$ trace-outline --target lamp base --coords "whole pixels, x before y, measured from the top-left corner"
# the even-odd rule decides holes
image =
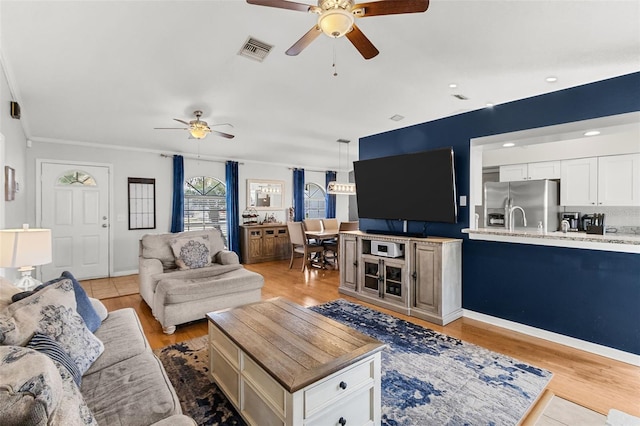
[[[23,268],[18,269],[22,274],[21,278],[17,282],[16,280],[15,286],[25,291],[30,291],[34,289],[42,283],[31,276],[31,271],[35,268],[31,267],[31,269],[26,270]]]

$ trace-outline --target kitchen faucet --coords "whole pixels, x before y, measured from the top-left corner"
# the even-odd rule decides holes
[[[522,212],[523,220],[523,224],[525,228],[527,225],[526,215],[524,210],[522,207],[518,206],[514,206],[509,209],[509,229],[512,233],[514,230],[514,223],[513,219],[514,211],[518,209]]]

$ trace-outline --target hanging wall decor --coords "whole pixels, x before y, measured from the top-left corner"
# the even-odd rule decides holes
[[[151,178],[128,178],[128,194],[129,216],[129,230],[142,229],[156,229],[155,202],[155,179]]]

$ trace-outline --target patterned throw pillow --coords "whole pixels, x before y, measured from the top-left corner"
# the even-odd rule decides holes
[[[28,348],[33,349],[46,355],[53,360],[61,364],[71,375],[75,383],[80,387],[82,376],[77,366],[61,346],[60,344],[50,337],[42,333],[36,332],[26,346]]]
[[[104,351],[104,345],[86,326],[84,320],[76,311],[76,303],[72,281],[65,279],[46,287],[30,297],[21,300],[12,304],[0,312],[0,344],[25,346],[32,336],[37,332],[48,335],[56,341],[76,364],[82,375]]]
[[[69,271],[64,271],[60,277],[41,284],[32,291],[27,291],[16,294],[12,297],[12,301],[16,302],[30,296],[46,287],[56,283],[64,279],[70,279],[73,283],[76,302],[76,309],[91,332],[95,332],[101,324],[101,320],[83,288],[75,278]]]
[[[209,239],[206,235],[204,236],[172,239],[170,244],[176,259],[176,265],[178,265],[179,269],[195,269],[204,267],[211,264],[211,255],[209,245]]]

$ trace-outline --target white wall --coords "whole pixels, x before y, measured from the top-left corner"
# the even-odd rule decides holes
[[[3,65],[0,51],[0,181],[0,229],[13,228],[20,228],[22,224],[28,222],[31,226],[35,225],[33,221],[29,222],[27,212],[27,192],[25,187],[26,179],[26,138],[20,120],[11,118],[10,113],[10,103],[13,99]],[[15,169],[16,181],[20,188],[13,201],[5,201],[4,189],[5,185],[4,169],[6,165]],[[0,269],[0,274],[11,280],[16,277],[16,271]]]
[[[32,224],[36,219],[35,169],[36,159],[59,160],[108,164],[113,165],[112,189],[111,224],[113,239],[113,275],[124,275],[137,272],[138,241],[145,233],[156,233],[169,232],[171,220],[172,188],[172,158],[161,157],[160,153],[122,150],[101,146],[88,146],[73,144],[38,142],[34,141],[31,148],[27,149],[26,174],[28,178],[23,193],[29,194],[28,201],[29,220]],[[156,230],[128,230],[128,218],[127,181],[128,177],[156,178]],[[266,213],[273,214],[282,222],[286,221],[286,209],[292,205],[292,170],[286,166],[239,162],[239,214],[246,208],[246,179],[283,180],[285,184],[283,207],[270,211],[260,210],[261,218]],[[185,157],[184,162],[186,179],[196,176],[211,176],[225,181],[225,163]],[[348,220],[348,210],[347,197],[338,196],[337,205],[337,217],[341,220]],[[305,171],[305,180],[325,187],[324,172]]]

